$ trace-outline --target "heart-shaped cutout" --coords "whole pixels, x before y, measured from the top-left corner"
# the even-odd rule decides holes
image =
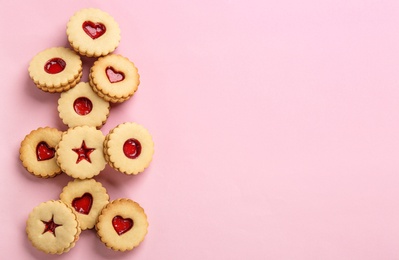
[[[123,81],[125,77],[123,72],[117,71],[112,67],[110,66],[106,68],[106,74],[108,78],[108,79],[111,83],[115,83],[118,82]]]
[[[81,196],[83,197],[78,197],[74,199],[73,198],[72,204],[73,208],[78,212],[82,214],[88,215],[91,209],[93,201],[93,198],[91,194],[89,193],[85,193]]]
[[[38,144],[36,148],[36,153],[37,159],[38,161],[42,161],[52,159],[55,155],[55,149],[49,146],[46,142],[43,141],[39,143]]]
[[[91,21],[85,21],[82,25],[82,27],[86,34],[92,38],[92,39],[96,39],[100,37],[106,32],[106,28],[104,24],[100,23],[95,23]]]
[[[126,157],[133,159],[137,158],[141,153],[141,143],[136,139],[133,138],[126,140],[123,146],[123,151]]]
[[[119,236],[125,233],[131,229],[133,227],[134,223],[132,219],[128,218],[124,218],[118,215],[119,216],[115,216],[112,220],[112,224],[115,230]]]
[[[63,59],[59,58],[52,58],[46,62],[44,68],[45,72],[49,73],[50,74],[56,74],[61,72],[65,69],[66,65],[66,63]]]

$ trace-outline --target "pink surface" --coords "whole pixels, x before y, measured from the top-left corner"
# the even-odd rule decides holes
[[[1,156],[4,162],[0,179],[2,237],[0,245],[1,259],[360,259],[399,259],[399,163],[399,1],[320,1],[316,0],[284,1],[178,1],[169,1],[33,1],[1,1],[0,21],[1,39],[0,69],[2,77],[1,127],[2,141]],[[108,12],[117,20],[123,33],[117,52],[134,61],[140,71],[141,84],[137,93],[131,100],[113,107],[106,125],[101,129],[104,134],[119,123],[133,121],[144,125],[153,135],[156,150],[152,164],[145,172],[137,176],[126,176],[107,167],[96,179],[104,184],[112,199],[127,197],[139,202],[146,211],[150,225],[146,239],[138,248],[126,253],[115,252],[106,248],[92,231],[84,231],[76,245],[69,253],[59,256],[47,256],[31,246],[25,233],[25,222],[30,211],[41,202],[58,198],[61,189],[72,179],[65,175],[50,179],[39,179],[26,172],[18,158],[19,145],[27,133],[41,126],[51,126],[67,130],[59,118],[56,106],[59,95],[42,92],[34,86],[27,73],[29,61],[39,51],[56,46],[68,46],[65,30],[66,23],[73,13],[84,7],[96,7]],[[86,64],[83,79],[86,80],[91,60],[85,59]]]

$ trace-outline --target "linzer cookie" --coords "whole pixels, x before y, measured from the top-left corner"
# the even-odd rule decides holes
[[[67,31],[68,41],[75,51],[85,56],[92,57],[97,57],[106,55],[114,51],[120,43],[120,30],[119,26],[112,16],[102,10],[91,8],[83,9],[75,13],[70,19],[67,25]]]
[[[39,89],[48,92],[62,92],[75,86],[79,81],[82,75],[82,62],[79,55],[69,48],[59,47],[54,47],[43,51],[34,56],[29,65],[28,71],[31,78]]]
[[[37,129],[32,131],[27,135],[21,143],[19,153],[20,151],[20,159],[23,165],[29,172],[38,177],[46,178],[55,176],[62,172],[56,161],[55,153],[56,154],[55,149],[61,139],[62,132],[57,129],[49,127],[41,127]]]
[[[91,178],[97,175],[105,168],[106,162],[103,153],[103,148],[104,136],[101,131],[96,129],[95,127],[85,126],[76,126],[78,127],[71,128],[64,132],[58,145],[56,152],[57,158],[57,162],[63,172],[74,178],[84,179]]]
[[[67,85],[55,88],[53,87],[49,87],[37,85],[36,86],[43,91],[51,93],[59,93],[67,91],[77,85],[80,80],[82,76],[82,72],[80,72],[80,73],[76,79],[71,83],[67,84]]]
[[[133,62],[131,62],[128,58],[115,54],[111,54],[104,57],[100,57],[97,61],[95,61],[90,71],[89,80],[90,78],[90,84],[96,93],[105,100],[114,103],[120,103],[125,101],[132,97],[137,90],[140,82],[138,71]]]
[[[109,196],[106,190],[101,183],[96,181],[93,179],[79,180],[81,179],[76,179],[73,181],[69,182],[67,186],[63,188],[60,198],[63,202],[70,206],[74,209],[76,214],[82,230],[90,229],[94,228],[97,221],[99,215],[104,206],[109,203]]]
[[[55,254],[61,254],[67,252],[74,247],[76,242],[79,238],[81,230],[76,216],[72,209],[60,200],[54,201],[50,201],[44,202],[35,207],[31,212],[26,223],[26,231],[30,241],[34,247],[46,253]]]
[[[152,158],[154,151],[154,144],[151,136],[147,129],[137,123],[127,122],[114,127],[106,136],[104,144],[104,151],[105,157],[110,166],[117,170],[126,174],[133,174],[135,175],[145,170],[149,165],[152,160]]]
[[[59,115],[63,122],[70,127],[81,126],[83,125],[92,126],[99,128],[105,123],[108,117],[110,109],[110,104],[106,101],[98,96],[92,89],[89,83],[80,82],[78,85],[68,91],[62,93],[58,101],[58,107]]]
[[[72,48],[56,47],[44,50],[33,57],[28,68],[30,78],[40,90],[51,93],[61,93],[58,102],[58,110],[61,120],[70,128],[63,132],[51,127],[44,127],[31,131],[20,144],[20,159],[24,167],[33,175],[44,178],[52,177],[63,172],[74,179],[63,188],[58,200],[44,202],[35,207],[29,215],[26,225],[26,232],[32,245],[43,252],[53,254],[62,254],[74,247],[82,230],[95,228],[98,236],[105,246],[117,251],[132,250],[143,241],[148,231],[147,215],[137,202],[126,198],[111,201],[106,189],[94,179],[105,167],[107,163],[116,170],[129,175],[135,175],[146,170],[153,158],[154,144],[149,131],[137,123],[127,122],[112,128],[106,136],[99,130],[106,123],[110,110],[110,103],[121,103],[131,98],[137,90],[140,83],[140,76],[134,63],[124,56],[111,53],[118,47],[120,40],[120,28],[112,16],[100,9],[88,8],[76,12],[68,21],[66,31],[68,40]],[[98,58],[90,69],[87,82],[80,82],[83,74],[81,55]]]
[[[102,210],[97,222],[96,227],[97,233],[101,240],[107,247],[117,251],[122,251],[131,250],[139,245],[144,239],[148,231],[148,224],[147,217],[142,207],[138,203],[128,199],[119,199],[111,202]]]

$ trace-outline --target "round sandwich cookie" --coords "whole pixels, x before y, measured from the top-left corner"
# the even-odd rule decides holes
[[[55,128],[49,127],[41,127],[37,129],[32,131],[27,135],[21,143],[19,151],[20,155],[19,157],[23,165],[27,170],[29,172],[35,176],[45,178],[53,177],[62,172],[56,161],[56,148],[60,140],[61,140],[62,132]]]
[[[111,54],[96,60],[90,70],[89,79],[90,84],[96,93],[105,100],[114,103],[120,103],[125,101],[132,97],[137,90],[140,82],[140,77],[138,73],[138,70],[133,63],[127,58],[117,54]]]
[[[110,131],[106,136],[104,143],[104,152],[105,158],[111,167],[126,174],[131,174],[135,175],[145,170],[149,165],[152,160],[154,152],[154,144],[151,136],[147,129],[137,123],[129,122],[125,122],[110,130]]]
[[[136,202],[130,199],[118,199],[111,202],[102,210],[97,222],[96,227],[97,233],[101,240],[107,247],[117,251],[124,251],[131,250],[139,245],[144,239],[148,231],[148,224],[147,217],[142,207]]]
[[[28,70],[31,78],[39,89],[48,92],[62,92],[75,86],[79,81],[82,75],[82,62],[79,55],[69,48],[61,47],[53,47],[55,48],[50,48],[43,51],[34,56],[30,62]]]
[[[74,247],[76,242],[79,238],[81,231],[77,217],[71,208],[61,201],[59,200],[51,200],[40,204],[33,209],[29,215],[26,224],[26,232],[29,240],[35,248],[46,253],[53,254],[61,254],[67,252]]]
[[[94,228],[97,221],[99,215],[104,206],[109,203],[109,196],[106,190],[101,183],[96,181],[93,179],[86,179],[84,180],[76,179],[68,183],[63,189],[60,195],[60,199],[69,206],[73,208],[75,213],[76,214],[82,230],[90,229]]]
[[[74,87],[79,83],[82,76],[82,72],[80,72],[77,78],[72,82],[64,86],[56,87],[48,87],[44,86],[36,85],[39,89],[45,92],[52,93],[61,93],[69,90]]]
[[[100,128],[107,120],[110,110],[110,104],[96,94],[88,83],[81,82],[74,87],[74,88],[62,93],[58,101],[58,107],[59,115],[63,122],[70,127],[81,126],[85,125]]]
[[[72,16],[67,24],[67,28],[66,33],[70,44],[74,50],[82,55],[90,57],[95,57],[104,56],[114,51],[120,43],[120,30],[119,26],[112,16],[102,10],[93,8],[87,8],[85,9],[81,9]]]
[[[105,167],[106,163],[103,152],[103,143],[105,138],[101,131],[96,129],[95,127],[87,126],[78,126],[73,128],[69,128],[66,132],[63,133],[60,141],[56,150],[57,162],[63,172],[74,178],[84,179],[91,178],[99,174]]]

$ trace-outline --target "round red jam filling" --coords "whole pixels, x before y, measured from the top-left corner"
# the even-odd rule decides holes
[[[36,153],[37,159],[38,161],[42,161],[52,159],[55,155],[55,149],[49,146],[46,142],[42,141],[41,143],[40,141],[36,147]]]
[[[73,200],[72,203],[73,208],[78,212],[82,214],[88,215],[91,209],[93,201],[93,198],[91,194],[89,193],[85,193],[81,196],[83,197],[78,197]]]
[[[133,138],[126,140],[123,146],[123,151],[126,157],[133,159],[137,158],[141,153],[142,147],[141,148],[141,143],[137,140]]]
[[[118,215],[119,216],[115,216],[112,220],[112,224],[115,230],[119,236],[125,233],[131,229],[133,227],[134,223],[132,219],[128,218],[124,218]]]
[[[82,25],[82,27],[86,34],[92,38],[92,39],[96,39],[100,37],[106,32],[106,28],[104,24],[100,23],[95,23],[91,21],[85,21]]]
[[[80,97],[75,100],[73,105],[75,112],[79,115],[86,115],[90,113],[92,109],[93,106],[91,100],[85,97]]]
[[[45,65],[44,68],[45,72],[49,73],[50,74],[56,74],[61,72],[65,69],[66,65],[66,63],[63,59],[59,58],[53,58],[49,60],[48,60]]]
[[[109,65],[106,69],[106,74],[108,78],[108,80],[112,83],[116,83],[124,80],[125,76],[123,72],[117,71],[112,67],[110,66]]]

